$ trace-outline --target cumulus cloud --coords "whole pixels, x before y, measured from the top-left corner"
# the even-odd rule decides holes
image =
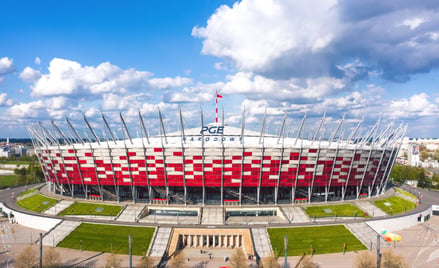
[[[335,34],[339,30],[338,24],[334,17],[334,7],[336,1],[316,0],[312,3],[296,1],[266,1],[262,0],[252,1],[245,0],[235,3],[232,7],[222,6],[209,18],[206,27],[194,27],[191,35],[204,39],[202,53],[232,60],[241,71],[273,72],[280,63],[282,67],[295,65],[300,63],[292,60],[302,58],[309,54],[314,54],[318,57],[326,57],[323,52],[330,47]],[[317,69],[321,70],[327,67],[323,66]],[[309,8],[310,4],[314,8]]]
[[[215,92],[218,91],[218,93],[225,84],[222,82],[216,82],[218,83],[206,84],[201,83],[195,86],[191,87],[185,87],[180,91],[176,91],[165,95],[164,98],[165,101],[175,103],[196,102],[200,102],[202,103],[212,101],[215,97]]]
[[[15,105],[8,109],[7,113],[11,116],[17,118],[48,118],[48,113],[44,101],[40,100],[36,101],[35,101],[27,103],[20,103]]]
[[[34,69],[30,67],[25,67],[25,69],[20,73],[19,77],[26,82],[33,82],[37,80],[41,77],[41,75],[40,71]]]
[[[377,0],[351,1],[344,0],[336,1],[315,0],[311,2],[267,0],[259,0],[255,1],[243,0],[230,7],[225,5],[218,8],[203,27],[197,26],[193,28],[192,35],[203,39],[202,53],[222,58],[234,63],[240,71],[257,73],[272,78],[313,77],[332,76],[339,77],[346,74],[339,67],[355,58],[367,63],[365,67],[370,70],[364,74],[378,74],[387,79],[399,82],[405,81],[414,74],[427,72],[439,66],[439,45],[436,40],[439,26],[439,1],[429,1],[418,2],[404,0],[385,2]]]
[[[37,56],[34,61],[34,62],[36,65],[40,65],[41,63],[41,61],[39,57]]]
[[[3,80],[5,75],[11,73],[15,71],[15,67],[13,61],[14,60],[7,57],[3,57],[1,58],[0,59],[0,82]]]
[[[407,98],[392,101],[390,104],[389,111],[392,118],[413,118],[433,116],[439,116],[439,109],[438,105],[431,102],[429,96],[424,93],[419,93],[421,94],[416,94],[407,99]]]
[[[172,78],[168,77],[164,78],[154,78],[149,80],[149,84],[154,88],[159,89],[166,89],[178,87],[183,87],[191,84],[192,83],[192,79],[183,77],[176,76],[178,77]]]
[[[171,88],[184,86],[192,83],[191,79],[178,76],[174,78],[167,77],[150,79],[152,73],[145,71],[139,71],[132,68],[124,70],[119,67],[108,62],[101,63],[97,66],[83,66],[79,63],[74,61],[59,58],[55,58],[49,63],[48,74],[42,74],[32,87],[32,95],[37,96],[76,95],[96,95],[110,93],[119,94],[141,90],[167,89]],[[32,70],[25,68],[26,73],[29,77]],[[36,77],[37,71],[33,71],[33,73]]]
[[[39,119],[41,120],[50,118],[59,119],[64,117],[70,113],[68,112],[76,109],[74,101],[70,100],[63,96],[55,97],[28,102],[21,102],[11,106],[6,112],[7,115],[13,118],[22,119]]]
[[[100,94],[108,92],[124,92],[136,88],[141,88],[144,82],[151,74],[148,72],[137,71],[133,69],[123,70],[118,67],[107,62],[102,63],[96,67],[92,66],[83,66],[79,63],[74,61],[59,58],[55,58],[49,63],[49,74],[43,74],[40,79],[36,81],[32,87],[33,95],[38,96],[68,95],[81,94]]]
[[[267,99],[288,101],[305,102],[315,101],[327,96],[335,94],[344,90],[349,82],[348,80],[339,79],[331,77],[309,78],[304,79],[300,78],[294,78],[286,80],[278,80],[267,78],[263,76],[250,73],[240,72],[236,74],[228,76],[227,81],[221,92],[225,94],[244,94],[247,98],[254,99],[259,99],[263,98]]]
[[[15,102],[11,99],[9,99],[7,93],[0,93],[0,107],[5,106],[10,106]]]

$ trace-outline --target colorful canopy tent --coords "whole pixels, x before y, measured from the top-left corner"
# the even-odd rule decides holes
[[[389,242],[396,241],[401,241],[402,239],[402,237],[400,235],[388,232],[385,230],[381,232],[381,235],[385,241]]]

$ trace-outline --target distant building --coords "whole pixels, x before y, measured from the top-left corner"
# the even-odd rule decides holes
[[[10,144],[8,143],[4,144],[4,143],[0,145],[0,157],[6,157],[8,158],[13,156],[18,157],[26,156],[27,152],[27,147],[24,146],[20,144]]]
[[[0,157],[5,157],[9,158],[11,155],[12,154],[9,148],[7,147],[0,147]]]
[[[408,152],[408,156],[407,161],[408,159],[408,165],[418,167],[420,164],[419,145],[414,143],[410,143],[412,144],[409,144]]]

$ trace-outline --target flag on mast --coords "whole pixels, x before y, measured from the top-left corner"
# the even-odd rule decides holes
[[[222,95],[219,95],[216,90],[216,115],[215,122],[218,123],[218,105],[217,107],[218,102],[218,98],[222,98]]]

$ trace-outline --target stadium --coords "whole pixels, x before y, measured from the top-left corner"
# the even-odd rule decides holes
[[[149,137],[142,115],[138,113],[139,137],[133,138],[120,113],[120,125],[125,135],[124,139],[117,138],[102,113],[102,131],[108,134],[100,139],[84,114],[83,121],[85,130],[82,136],[68,119],[62,128],[52,121],[46,126],[42,123],[29,125],[28,129],[47,182],[53,192],[73,197],[98,200],[129,200],[153,204],[218,205],[243,205],[288,204],[365,198],[383,193],[406,130],[406,126],[380,126],[379,121],[372,127],[362,132],[362,120],[344,137],[344,117],[338,121],[337,126],[328,138],[323,138],[324,116],[309,139],[303,138],[305,115],[292,138],[285,134],[286,115],[279,124],[278,135],[265,134],[266,115],[259,132],[245,129],[245,116],[242,117],[242,127],[233,127],[224,124],[224,115],[221,123],[204,124],[201,110],[201,126],[185,130],[180,110],[180,130],[167,134],[159,111],[160,134]]]

